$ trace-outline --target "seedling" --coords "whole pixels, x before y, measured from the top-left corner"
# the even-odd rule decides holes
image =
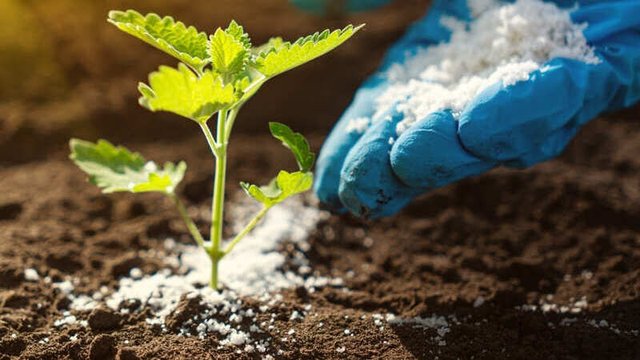
[[[115,146],[105,140],[99,140],[95,143],[74,139],[70,140],[71,158],[104,193],[125,192],[137,193],[156,192],[164,194],[172,200],[196,243],[205,250],[212,262],[210,287],[219,289],[218,272],[219,262],[254,228],[272,207],[292,196],[309,190],[313,181],[312,169],[315,158],[306,139],[282,123],[269,122],[270,133],[292,151],[299,168],[296,172],[281,171],[266,187],[241,182],[244,192],[263,205],[261,209],[242,231],[222,247],[223,221],[228,144],[234,123],[240,109],[261,87],[265,82],[285,72],[328,53],[352,37],[361,27],[348,26],[340,30],[319,32],[291,43],[275,37],[259,47],[252,47],[249,36],[239,24],[233,20],[226,29],[218,28],[213,35],[208,35],[169,17],[162,18],[155,14],[142,15],[134,10],[109,12],[108,21],[123,31],[163,51],[179,60],[177,68],[163,66],[149,76],[149,84],[139,83],[140,96],[139,103],[148,110],[171,112],[194,121],[200,128],[216,161],[213,186],[212,213],[209,242],[202,236],[175,191],[182,179],[187,167],[185,162],[167,163],[162,167],[121,146]],[[209,125],[209,119],[217,117],[214,136]]]

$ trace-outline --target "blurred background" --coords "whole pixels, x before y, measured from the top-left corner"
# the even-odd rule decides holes
[[[137,105],[137,83],[162,64],[175,65],[174,59],[119,31],[105,21],[108,10],[133,8],[143,13],[150,12],[171,16],[210,34],[217,26],[226,26],[231,19],[237,19],[251,35],[254,44],[262,43],[272,36],[282,36],[289,40],[326,28],[338,28],[350,23],[367,23],[367,27],[346,45],[329,55],[268,83],[241,113],[236,132],[266,133],[266,121],[283,121],[306,133],[325,135],[350,101],[359,84],[375,69],[387,47],[403,33],[407,25],[425,13],[429,0],[399,0],[378,10],[341,17],[326,18],[305,13],[295,8],[286,0],[99,0],[0,0],[0,167],[63,155],[70,135],[92,139],[104,137],[118,143],[168,142],[201,136],[191,121],[166,113],[150,113]]]

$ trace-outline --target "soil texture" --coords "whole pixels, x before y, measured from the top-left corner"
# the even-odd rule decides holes
[[[640,189],[638,184],[640,133],[634,133],[637,109],[590,123],[562,158],[524,171],[500,170],[425,195],[398,216],[375,223],[362,223],[347,216],[335,216],[320,224],[311,238],[312,247],[308,255],[316,271],[344,279],[347,290],[328,287],[312,295],[298,288],[283,292],[284,300],[274,311],[281,314],[270,336],[279,338],[293,327],[297,342],[278,342],[279,358],[406,358],[637,359],[640,353]],[[9,167],[0,173],[0,192],[4,194],[0,206],[0,287],[0,348],[3,358],[44,359],[75,358],[110,359],[238,358],[251,355],[214,351],[212,341],[159,332],[145,323],[143,313],[124,315],[100,311],[76,315],[88,321],[88,329],[77,326],[59,329],[52,324],[69,307],[66,297],[43,282],[25,281],[23,269],[32,268],[56,281],[71,275],[78,291],[94,292],[104,285],[110,289],[135,266],[150,274],[161,266],[162,240],[168,236],[189,242],[170,204],[158,197],[103,196],[85,182],[84,176],[67,161],[63,159]],[[240,179],[262,180],[280,166],[286,153],[270,138],[237,136],[231,151],[231,185]],[[192,207],[207,207],[211,165],[205,149],[191,146],[194,140],[182,143],[144,146],[141,150],[155,159],[187,159],[191,168],[182,191]],[[436,329],[416,327],[406,322],[380,327],[371,316],[390,313],[402,318],[444,316],[450,325],[442,337]],[[288,314],[311,303],[314,315],[290,322]],[[184,302],[182,312],[196,311],[197,303]],[[206,218],[197,219],[205,231]],[[253,151],[257,143],[264,151]]]

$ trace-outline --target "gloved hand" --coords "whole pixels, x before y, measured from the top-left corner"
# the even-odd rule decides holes
[[[465,22],[472,21],[467,0],[436,0],[426,17],[412,26],[401,40],[389,50],[379,72],[365,82],[323,146],[317,164],[315,190],[320,200],[336,211],[349,210],[356,215],[373,218],[395,214],[415,197],[425,192],[486,171],[500,165],[522,168],[556,157],[585,123],[603,112],[627,107],[640,100],[640,0],[554,0],[557,5],[572,9],[571,17],[574,23],[588,23],[583,32],[601,62],[594,64],[562,58],[552,59],[540,69],[530,74],[529,80],[504,87],[500,81],[484,91],[467,105],[456,120],[448,110],[439,111],[420,119],[397,138],[396,124],[404,118],[401,112],[393,110],[384,115],[384,121],[377,121],[362,134],[348,130],[354,119],[369,118],[375,113],[376,100],[389,86],[384,72],[393,64],[401,63],[418,49],[449,40],[450,31],[440,22],[445,15]]]

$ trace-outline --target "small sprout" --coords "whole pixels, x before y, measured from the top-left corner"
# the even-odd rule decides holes
[[[195,242],[204,249],[212,261],[210,287],[218,289],[218,264],[262,219],[271,208],[290,197],[310,189],[313,182],[312,170],[316,157],[303,135],[295,132],[284,124],[273,122],[268,125],[272,135],[291,151],[298,165],[298,171],[290,172],[282,170],[268,185],[261,186],[241,182],[242,189],[251,197],[262,204],[262,208],[246,226],[222,248],[224,200],[228,141],[239,110],[269,79],[313,60],[335,49],[354,35],[361,27],[348,26],[340,30],[320,32],[300,39],[292,43],[276,37],[259,47],[252,47],[249,36],[239,24],[232,20],[226,29],[219,28],[210,36],[169,17],[161,17],[155,14],[143,15],[133,10],[109,12],[108,21],[121,30],[176,58],[179,62],[177,67],[161,66],[159,70],[150,74],[148,84],[140,83],[138,87],[141,96],[138,103],[149,110],[170,112],[192,120],[198,124],[216,161],[214,176],[210,241],[206,241],[188,214],[184,205],[175,192],[186,171],[186,162],[166,163],[162,167],[121,146],[116,146],[103,139],[94,143],[76,139],[70,140],[71,158],[104,193],[121,192],[158,192],[172,199]],[[208,123],[216,114],[215,137]]]

